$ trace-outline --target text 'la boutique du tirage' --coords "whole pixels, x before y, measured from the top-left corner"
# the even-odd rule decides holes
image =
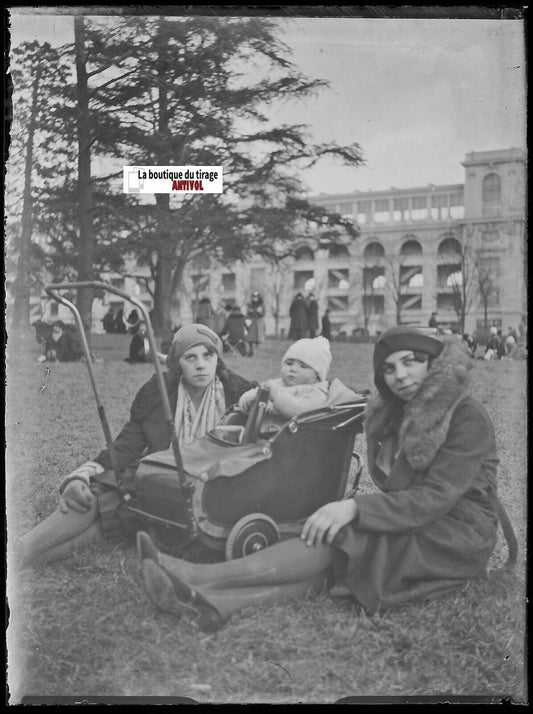
[[[129,166],[124,168],[123,176],[125,193],[170,193],[174,191],[216,193],[222,193],[223,189],[222,180],[222,167],[164,167],[160,166],[142,167],[133,167]]]

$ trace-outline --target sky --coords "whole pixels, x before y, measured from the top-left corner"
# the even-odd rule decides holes
[[[324,160],[303,176],[310,193],[341,193],[464,182],[464,169],[461,164],[467,152],[526,147],[526,74],[524,40],[524,20],[360,18],[347,17],[297,18],[280,18],[280,37],[291,49],[293,63],[308,77],[328,80],[330,87],[314,98],[278,108],[271,116],[279,121],[307,124],[314,142],[359,143],[365,159],[364,167],[350,168]],[[73,18],[47,8],[45,16],[30,8],[13,8],[11,20],[11,43],[15,46],[26,40],[38,39],[55,45],[73,40]]]

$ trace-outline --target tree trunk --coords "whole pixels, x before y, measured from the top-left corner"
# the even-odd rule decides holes
[[[174,252],[172,242],[172,229],[169,223],[170,211],[169,207],[170,203],[168,194],[156,194],[159,246],[157,250],[157,260],[154,296],[154,330],[158,336],[170,332],[172,328],[171,308],[173,279]],[[157,71],[158,75],[158,137],[160,144],[158,162],[161,166],[169,162],[166,160],[169,132],[168,97],[166,85],[166,70],[167,64],[166,41],[162,40],[158,45],[160,49]],[[161,37],[165,37],[162,19],[158,27]]]
[[[156,335],[160,336],[170,332],[172,328],[171,304],[173,299],[173,269],[174,257],[168,223],[169,199],[169,194],[156,194],[156,202],[158,209],[158,216],[159,246],[157,250],[157,261],[155,278],[153,324],[153,328]]]
[[[74,23],[77,87],[78,119],[77,123],[78,137],[78,191],[79,241],[78,281],[89,281],[94,279],[94,257],[95,245],[92,221],[91,153],[91,137],[89,107],[88,82],[86,67],[85,32],[83,16],[75,16]],[[88,339],[90,340],[92,308],[94,289],[80,289],[77,295],[77,307],[80,313]]]
[[[370,319],[372,312],[372,300],[374,292],[373,285],[370,293],[367,292],[365,282],[365,277],[363,273],[363,294],[362,299],[363,315],[365,336],[369,334],[369,325]]]
[[[396,323],[397,325],[401,325],[401,304],[399,296],[396,302]]]
[[[28,127],[28,139],[26,147],[23,201],[19,250],[17,265],[17,273],[14,288],[14,302],[11,328],[17,338],[24,339],[30,332],[30,297],[31,283],[30,279],[31,269],[31,250],[33,222],[32,177],[34,139],[38,106],[38,90],[41,72],[41,68],[38,63],[32,86],[32,94]]]

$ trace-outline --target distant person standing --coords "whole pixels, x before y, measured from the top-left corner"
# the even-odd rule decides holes
[[[114,316],[114,333],[125,334],[127,331],[126,325],[124,321],[124,311],[121,306],[117,311]]]
[[[233,306],[230,314],[227,319],[223,333],[223,337],[231,347],[236,348],[245,357],[247,353],[245,339],[247,331],[246,319],[238,306]]]
[[[214,320],[215,314],[209,297],[205,296],[200,299],[197,310],[196,323],[199,324],[203,324],[212,329],[214,328]]]
[[[437,312],[432,312],[429,321],[428,326],[437,329],[439,325],[437,317]]]
[[[107,311],[102,319],[103,327],[105,333],[114,333],[114,317],[113,308],[109,307],[108,311]]]
[[[247,319],[249,320],[248,331],[246,335],[246,341],[248,345],[248,355],[253,357],[254,351],[264,340],[264,321],[265,309],[263,299],[259,292],[255,291],[251,295],[251,300],[247,308]]]
[[[505,341],[502,334],[502,330],[498,328],[497,333],[499,343],[497,351],[497,356],[499,360],[503,359],[506,353],[505,342]]]
[[[318,329],[319,325],[318,314],[318,303],[315,296],[313,292],[310,292],[308,296],[307,303],[308,328],[309,332],[309,337],[312,338],[316,337],[316,333]]]
[[[308,331],[308,321],[307,306],[303,296],[299,291],[295,296],[291,304],[289,312],[290,320],[289,339],[295,341],[307,337]]]
[[[141,321],[137,309],[133,308],[129,314],[126,320],[130,334],[135,335],[137,332]]]
[[[134,363],[144,363],[150,361],[150,346],[147,334],[147,328],[144,321],[140,321],[136,326],[136,330],[133,336],[130,344],[129,357],[124,359],[131,364]]]
[[[216,334],[220,337],[221,333],[222,335],[226,324],[228,313],[226,308],[223,303],[219,303],[219,304],[214,316],[214,330]]]
[[[322,317],[322,328],[321,335],[330,341],[331,341],[331,324],[329,316],[329,309],[327,309]]]
[[[495,360],[499,359],[500,343],[500,339],[498,335],[498,331],[496,327],[492,326],[489,332],[489,336],[485,351],[483,358],[485,360]]]
[[[514,331],[512,327],[508,327],[508,332],[507,336],[505,340],[505,358],[511,360],[520,359],[520,352],[517,340],[516,332]]]

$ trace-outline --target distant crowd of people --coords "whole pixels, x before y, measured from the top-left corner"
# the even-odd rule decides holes
[[[237,352],[243,356],[253,356],[265,338],[265,307],[263,299],[259,292],[253,291],[244,311],[237,305],[220,303],[215,311],[208,296],[202,297],[198,302],[195,319],[196,324],[203,324],[215,332],[221,340],[224,352]],[[464,341],[471,356],[486,360],[518,360],[524,358],[526,342],[526,325],[522,320],[517,331],[509,325],[505,338],[499,328],[491,325],[483,354],[478,354],[479,340],[475,333],[456,334]],[[125,360],[130,363],[143,363],[152,360],[146,324],[134,307],[125,319],[123,307],[111,306],[102,319],[103,326],[106,333],[132,334],[129,353]],[[35,325],[38,341],[44,343],[44,350],[38,361],[74,361],[83,357],[83,350],[75,327],[58,320],[52,325],[39,320]],[[289,311],[290,325],[288,337],[294,342],[306,338],[315,338],[319,330],[318,304],[314,293],[310,292],[306,298],[299,291],[292,300]],[[438,335],[454,334],[454,330],[439,323],[437,312],[432,312],[428,325]],[[328,308],[322,316],[320,335],[331,341],[331,326]],[[165,357],[177,327],[162,341],[160,357]]]
[[[263,297],[258,291],[253,291],[244,311],[237,305],[225,304],[221,302],[215,311],[209,298],[205,296],[199,300],[196,316],[196,323],[205,325],[214,331],[222,341],[224,352],[236,351],[242,355],[252,357],[256,352],[259,346],[265,340],[265,327],[264,323],[265,309]]]
[[[508,327],[507,336],[504,338],[501,331],[494,326],[490,328],[489,339],[482,359],[488,360],[507,359],[512,360],[521,359],[522,353],[519,344],[519,337],[516,331],[512,327]]]
[[[465,343],[471,356],[488,361],[493,360],[517,360],[522,359],[525,345],[525,326],[522,321],[519,326],[519,333],[511,325],[507,329],[507,335],[504,337],[501,330],[495,326],[490,326],[487,342],[483,354],[478,356],[477,352],[479,341],[475,334],[464,333],[461,338]],[[436,329],[437,334],[453,334],[452,328],[445,328],[439,324],[437,315],[434,311],[431,315],[428,326]]]

